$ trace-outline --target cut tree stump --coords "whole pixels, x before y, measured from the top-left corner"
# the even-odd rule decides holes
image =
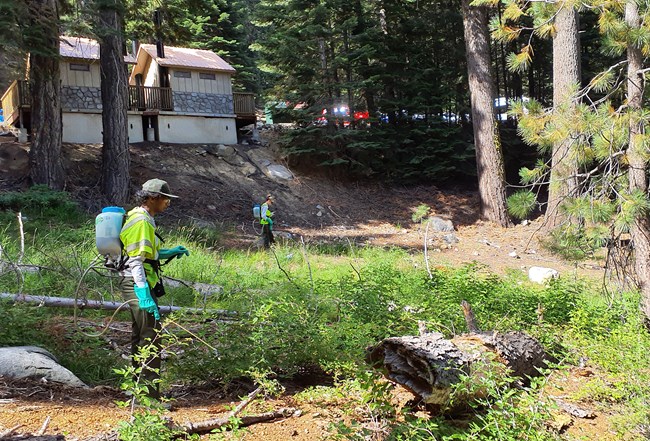
[[[375,346],[367,348],[367,360],[382,371],[387,378],[405,387],[429,407],[438,410],[443,410],[448,404],[453,385],[458,384],[463,376],[475,379],[479,386],[473,396],[466,397],[467,401],[485,396],[480,386],[480,377],[484,375],[486,368],[497,368],[499,374],[519,377],[524,384],[529,378],[539,375],[539,368],[546,367],[547,357],[545,351],[537,340],[522,332],[480,332],[476,326],[468,304],[463,306],[471,333],[447,339],[440,333],[424,333],[418,336],[407,336],[386,338]]]

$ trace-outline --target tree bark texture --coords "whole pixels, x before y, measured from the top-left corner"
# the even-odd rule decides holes
[[[122,18],[121,14],[123,6],[122,0],[102,0],[99,7],[99,13],[98,34],[100,38],[100,59],[103,136],[101,188],[103,193],[111,203],[121,204],[128,203],[130,183],[130,163],[128,133],[128,82],[126,65],[124,61],[122,29]]]
[[[47,185],[50,189],[60,190],[64,188],[64,171],[61,159],[62,139],[62,119],[60,95],[59,36],[59,30],[58,26],[59,14],[56,0],[29,0],[28,5],[30,16],[30,25],[39,28],[40,32],[34,33],[28,43],[30,50],[30,81],[32,98],[31,107],[31,127],[30,174],[32,183]]]
[[[572,4],[558,3],[559,10],[555,18],[555,34],[553,38],[553,99],[554,113],[569,113],[577,106],[577,99],[571,95],[571,91],[574,86],[580,84],[580,62],[579,19],[578,13]],[[571,152],[572,140],[568,138],[558,142],[553,147],[551,163],[551,174],[547,209],[545,215],[545,224],[548,231],[565,222],[565,217],[561,210],[561,205],[567,197],[574,195],[578,187],[578,181],[576,176],[578,172],[578,166],[576,158]]]
[[[645,132],[641,114],[644,89],[644,81],[642,72],[643,64],[643,55],[640,48],[632,44],[628,44],[627,51],[628,66],[627,75],[627,102],[630,115],[629,130],[628,160],[629,164],[629,181],[630,191],[639,191],[647,195],[648,189],[648,164],[641,136]],[[633,245],[636,280],[641,292],[641,302],[640,307],[645,319],[645,326],[650,329],[650,220],[648,213],[644,213],[635,219],[630,231]],[[626,3],[625,18],[627,25],[632,29],[639,29],[641,22],[637,3],[630,0]]]
[[[448,340],[438,333],[426,333],[420,336],[408,336],[388,338],[367,350],[367,360],[382,370],[387,378],[405,387],[417,397],[429,405],[442,409],[447,405],[453,385],[459,383],[464,375],[473,378],[480,377],[492,359],[500,362],[505,375],[506,367],[511,370],[511,375],[523,378],[539,375],[538,368],[545,367],[546,355],[544,349],[535,339],[521,332],[511,332],[503,334],[495,333],[473,333]]]
[[[462,0],[462,6],[469,86],[471,97],[471,105],[480,199],[480,218],[504,227],[512,225],[507,212],[505,185],[505,175],[502,149],[494,110],[495,88],[491,70],[488,22],[488,11],[485,6],[474,7],[470,5],[470,0]]]

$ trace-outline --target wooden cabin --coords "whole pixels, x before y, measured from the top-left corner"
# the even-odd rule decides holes
[[[236,70],[212,51],[185,48],[167,47],[143,44],[139,48],[135,57],[126,55],[125,63],[132,65],[129,83],[128,133],[130,142],[155,141],[171,143],[215,143],[232,144],[237,142],[237,127],[255,122],[254,94],[248,93],[233,93],[231,79]],[[97,41],[85,38],[62,36],[61,41],[61,96],[63,119],[63,141],[75,143],[102,143],[102,113],[99,55],[99,45]],[[2,106],[6,122],[21,127],[29,127],[29,112],[30,102],[28,80],[16,80],[2,96]]]

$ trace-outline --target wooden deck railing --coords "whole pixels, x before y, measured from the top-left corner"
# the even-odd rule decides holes
[[[11,84],[7,90],[2,96],[1,100],[4,118],[6,123],[11,124],[17,119],[19,119],[20,109],[31,105],[31,95],[28,81],[22,80],[16,80]]]
[[[129,108],[135,110],[173,110],[172,92],[171,88],[136,86],[129,86]]]
[[[237,92],[233,92],[234,113],[238,116],[255,116],[255,95],[252,93]]]
[[[129,108],[133,110],[162,110],[171,111],[174,109],[171,88],[136,86],[129,86],[128,91]],[[17,80],[12,83],[8,89],[2,96],[2,105],[5,121],[11,123],[17,119],[21,107],[28,107],[31,103],[29,82],[24,80]],[[254,93],[237,92],[233,92],[233,98],[234,112],[239,117],[249,117],[255,115],[255,97]]]

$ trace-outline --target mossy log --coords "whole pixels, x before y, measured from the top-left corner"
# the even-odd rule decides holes
[[[433,407],[443,408],[448,404],[453,385],[458,384],[464,376],[477,380],[486,374],[485,369],[497,369],[499,375],[518,377],[525,384],[530,377],[539,376],[539,369],[546,366],[547,356],[542,346],[537,340],[522,332],[476,332],[447,339],[440,333],[424,333],[419,336],[407,336],[386,338],[378,344],[367,349],[367,360],[374,366],[382,370],[386,377],[410,390],[418,399]],[[475,392],[474,397],[481,395],[480,383]]]

